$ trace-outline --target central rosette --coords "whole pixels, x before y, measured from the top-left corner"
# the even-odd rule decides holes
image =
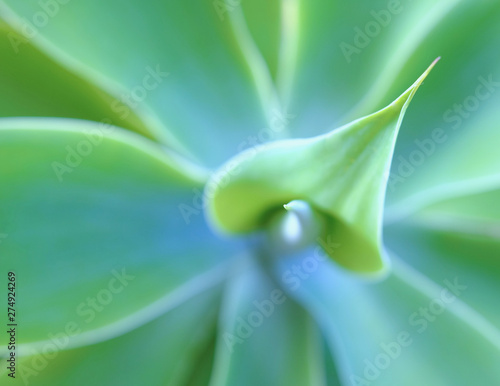
[[[281,140],[242,152],[231,159],[212,175],[205,188],[205,206],[207,220],[216,230],[237,235],[277,226],[271,220],[287,203],[294,202],[288,209],[296,216],[295,220],[285,217],[281,218],[278,233],[272,231],[285,244],[293,245],[292,236],[295,231],[297,245],[329,238],[339,241],[341,245],[335,253],[325,250],[337,263],[348,269],[363,273],[379,273],[387,269],[387,260],[383,253],[381,237],[382,216],[387,180],[397,135],[404,114],[413,96],[433,66],[435,61],[415,83],[390,105],[375,113],[357,120],[323,135],[307,139]],[[306,210],[310,213],[306,222]]]

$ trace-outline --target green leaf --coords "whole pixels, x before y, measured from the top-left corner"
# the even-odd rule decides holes
[[[275,269],[275,275],[282,280],[288,293],[302,304],[315,318],[326,335],[335,358],[342,384],[367,385],[403,385],[416,386],[424,384],[447,385],[494,384],[500,376],[500,370],[496,364],[500,351],[500,335],[496,329],[486,328],[488,322],[462,300],[473,287],[463,289],[465,278],[454,276],[454,272],[441,271],[435,283],[394,257],[392,274],[382,281],[375,284],[359,280],[358,276],[346,274],[326,260],[319,262],[315,270],[302,271],[302,277],[298,276],[296,267],[308,267],[313,252],[309,251],[292,259],[280,259]],[[482,371],[469,371],[473,367]]]
[[[54,341],[46,344],[45,350],[36,355],[18,358],[16,377],[11,384],[65,386],[70,384],[75,386],[92,384],[99,385],[155,385],[184,386],[195,375],[193,369],[198,366],[200,358],[205,355],[205,351],[210,345],[215,327],[220,288],[217,288],[194,298],[141,327],[119,337],[97,344],[81,348],[59,352],[54,350],[54,346],[62,344],[65,338],[61,336]],[[8,377],[5,373],[1,377]],[[203,318],[203,323],[198,322]]]
[[[391,64],[393,60],[405,64],[406,55],[400,48],[412,50],[415,40],[413,32],[416,26],[434,20],[434,9],[448,2],[427,0],[418,2],[377,0],[370,1],[356,0],[348,2],[338,1],[313,0],[300,3],[298,21],[295,27],[297,36],[297,52],[291,101],[289,110],[298,117],[292,123],[290,130],[296,136],[307,136],[320,134],[377,110],[389,103],[400,93],[401,85],[409,84],[414,78],[415,74],[440,54],[426,55],[412,70],[411,78],[397,83],[396,88],[388,98],[384,98],[386,90],[371,93],[376,103],[362,109],[356,108],[367,96],[370,87],[382,74],[387,75],[381,85],[389,86],[398,72]]]
[[[500,14],[500,3],[492,1],[460,1],[424,40],[412,54],[390,89],[389,96],[393,93],[400,82],[410,79],[415,70],[433,55],[441,55],[443,59],[433,74],[433,82],[428,82],[412,103],[412,108],[405,117],[396,147],[387,196],[388,205],[394,206],[390,215],[417,210],[421,200],[441,199],[445,195],[453,196],[455,192],[466,187],[481,186],[487,178],[498,174],[499,157],[495,144],[500,140],[498,128],[498,105],[500,101],[500,54],[496,48],[500,45],[500,28],[498,21]],[[394,78],[394,71],[385,77]]]
[[[277,284],[272,282],[268,276],[253,262],[247,260],[242,262],[233,276],[226,289],[219,322],[218,341],[212,379],[210,385],[244,386],[265,385],[304,385],[319,386],[324,384],[319,353],[320,346],[317,331],[309,316],[292,300],[287,297]]]
[[[270,84],[275,100],[271,99],[271,104],[275,103],[274,108],[283,112],[288,110],[288,106],[291,99],[291,92],[296,75],[295,70],[296,65],[299,39],[299,21],[302,4],[297,0],[288,0],[284,1],[278,0],[257,0],[250,2],[240,2],[244,17],[239,16],[237,6],[233,11],[230,18],[235,26],[235,32],[243,36],[248,36],[247,41],[252,50],[246,50],[247,60],[255,70],[255,65],[259,62],[265,62],[261,78]],[[293,122],[286,121],[286,126],[293,126]],[[276,124],[274,127],[271,119],[271,129],[277,129]],[[247,55],[254,50],[253,58]],[[294,120],[298,114],[292,114]]]
[[[500,201],[500,182],[481,190],[477,186],[469,192],[459,192],[460,195],[438,201],[420,209],[409,221],[411,222],[415,221],[432,227],[432,229],[443,229],[473,235],[482,235],[486,237],[496,238],[500,237],[498,231],[500,224],[500,208],[498,204]]]
[[[402,12],[391,17],[390,23],[382,29],[381,33],[375,37],[359,56],[361,61],[376,57],[377,64],[382,62],[382,68],[375,74],[362,63],[358,63],[361,72],[371,72],[374,76],[366,83],[373,83],[361,100],[356,104],[350,113],[364,113],[385,105],[393,99],[392,95],[398,92],[401,83],[410,82],[414,77],[413,73],[437,56],[441,56],[443,60],[435,74],[439,80],[430,85],[426,92],[422,92],[414,102],[419,104],[418,110],[427,113],[423,116],[414,114],[415,121],[419,126],[440,117],[445,109],[449,107],[449,102],[456,102],[457,94],[448,92],[452,89],[461,92],[464,86],[475,81],[473,74],[484,69],[495,69],[494,62],[498,60],[498,55],[494,48],[499,39],[493,31],[498,31],[497,19],[500,8],[498,3],[488,0],[468,1],[444,0],[438,1],[427,0],[420,2],[399,3]],[[408,130],[414,134],[418,134],[422,128],[410,126],[407,121]],[[364,16],[374,20],[375,16],[366,9]],[[392,1],[377,7],[387,9]],[[474,55],[467,54],[469,49],[474,49]],[[459,23],[463,27],[459,30],[455,27]],[[364,17],[356,13],[357,20]],[[368,22],[363,27],[370,27]]]
[[[56,3],[57,9],[42,28],[34,26],[33,41],[56,60],[107,91],[120,100],[129,99],[129,108],[144,120],[153,134],[162,142],[211,166],[216,166],[248,145],[248,137],[267,125],[266,117],[268,106],[263,105],[258,92],[260,80],[256,78],[230,23],[220,20],[215,1],[187,2],[181,0],[138,3],[134,1],[113,0],[105,2],[90,0],[83,2]],[[33,24],[35,13],[41,12],[38,0],[20,2],[6,0],[2,8],[7,21],[19,31],[26,33]]]
[[[17,306],[22,322],[22,333],[18,337],[18,343],[40,345],[53,334],[69,330],[79,332],[70,341],[67,348],[92,343],[123,333],[148,321],[172,306],[220,281],[224,270],[212,268],[232,256],[236,244],[232,242],[221,243],[206,227],[199,207],[194,203],[197,191],[201,197],[201,183],[195,171],[188,177],[177,170],[179,162],[165,153],[155,144],[135,134],[110,126],[104,127],[93,123],[62,119],[4,119],[0,124],[0,180],[3,187],[0,193],[0,230],[8,236],[2,242],[1,272],[14,271],[17,277]],[[0,281],[6,287],[6,275],[2,275]]]
[[[242,1],[229,12],[228,16],[237,19],[237,16],[232,14],[237,14],[240,6],[243,13],[245,23],[252,40],[265,61],[267,68],[272,79],[276,81],[279,63],[279,59],[282,24],[281,15],[283,2],[279,0],[258,0],[250,2]]]
[[[500,337],[500,311],[497,306],[498,300],[495,295],[498,291],[498,284],[500,280],[500,260],[497,255],[500,248],[500,216],[494,218],[483,218],[452,215],[435,212],[431,214],[430,210],[403,222],[395,224],[386,228],[384,237],[388,248],[394,252],[420,272],[435,281],[439,281],[444,277],[459,278],[467,287],[460,299],[486,318],[490,325],[485,331],[494,327]],[[474,196],[477,207],[481,199],[486,199],[485,195]],[[495,198],[498,203],[498,190]]]
[[[298,116],[290,130],[298,136],[322,133],[333,124],[337,126],[381,108],[391,101],[399,92],[401,85],[412,81],[414,74],[438,55],[444,58],[435,75],[438,81],[413,102],[417,107],[403,126],[404,132],[412,133],[408,145],[424,130],[431,130],[442,125],[442,114],[457,101],[457,93],[449,91],[461,88],[488,69],[497,72],[498,66],[498,21],[499,3],[490,0],[468,1],[446,0],[437,1],[429,0],[416,2],[375,0],[368,2],[357,0],[347,3],[339,1],[312,0],[300,4],[299,46],[296,76],[290,110]],[[309,122],[316,122],[314,127],[309,126]],[[422,125],[426,121],[433,122],[428,125]]]
[[[36,116],[78,118],[98,121],[102,121],[135,131],[147,136],[151,136],[138,118],[132,112],[125,117],[114,109],[118,106],[112,97],[67,70],[43,54],[31,44],[30,40],[20,35],[0,20],[0,50],[2,57],[0,76],[0,117],[19,116]]]
[[[337,358],[333,356],[333,355],[329,347],[326,339],[323,339],[323,346],[324,367],[325,375],[327,380],[326,385],[331,386],[342,386],[339,376],[337,366],[338,368]]]
[[[282,141],[246,151],[223,165],[207,184],[205,195],[208,199],[207,207],[209,218],[217,228],[234,233],[250,232],[264,226],[265,216],[290,201],[296,199],[306,201],[326,215],[327,224],[322,234],[342,241],[342,247],[331,256],[343,266],[356,271],[365,272],[381,271],[385,265],[381,250],[380,227],[386,179],[398,130],[407,107],[416,91],[431,69],[433,65],[404,93],[386,108],[322,136],[312,138]]]
[[[490,189],[498,188],[500,181],[500,156],[498,150],[498,145],[500,138],[496,122],[498,118],[498,104],[500,100],[500,92],[487,101],[481,113],[471,117],[463,128],[464,132],[446,132],[440,138],[445,140],[440,143],[433,142],[432,136],[421,137],[420,141],[422,148],[428,149],[430,156],[426,156],[422,150],[415,149],[403,156],[399,156],[394,162],[396,169],[392,171],[388,186],[388,192],[392,192],[386,212],[386,222],[391,223],[412,214],[420,209],[441,201],[483,192]],[[413,166],[409,160],[419,158],[426,163]],[[400,169],[403,162],[405,170]]]

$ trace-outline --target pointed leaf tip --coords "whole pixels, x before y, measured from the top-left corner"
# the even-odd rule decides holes
[[[217,228],[232,233],[244,233],[268,227],[277,209],[282,206],[291,214],[316,219],[308,223],[320,224],[320,239],[333,241],[341,245],[331,257],[344,267],[362,273],[379,273],[385,271],[388,265],[382,250],[381,233],[382,214],[388,173],[399,128],[406,109],[415,92],[436,63],[438,57],[410,88],[386,108],[323,135],[307,139],[284,140],[244,152],[229,161],[231,168],[239,170],[224,186],[215,184],[217,188],[211,189],[211,181],[206,185],[211,197],[206,206],[208,220]],[[229,166],[223,165],[220,170],[226,170]]]

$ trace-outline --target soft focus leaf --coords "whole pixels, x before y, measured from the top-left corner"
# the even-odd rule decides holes
[[[500,52],[496,49],[500,44],[500,2],[486,0],[482,1],[460,1],[435,28],[411,56],[400,75],[394,79],[390,94],[394,93],[400,81],[407,81],[419,66],[435,54],[443,56],[440,64],[433,73],[433,82],[428,82],[416,96],[402,126],[392,166],[387,199],[390,206],[399,205],[390,211],[403,212],[417,209],[423,200],[441,199],[467,187],[481,186],[489,178],[498,174],[500,163],[497,148],[500,140],[498,126],[498,105],[500,101]],[[394,71],[385,78],[394,77]]]
[[[433,282],[398,260],[394,262],[393,273],[384,281],[377,283],[362,282],[359,278],[340,271],[326,259],[301,279],[295,274],[296,281],[287,280],[286,273],[295,272],[293,267],[307,267],[310,256],[304,255],[280,261],[275,274],[286,284],[293,284],[284,287],[292,297],[299,300],[315,317],[327,336],[335,358],[342,384],[367,385],[403,385],[416,386],[424,384],[447,385],[494,384],[500,375],[497,364],[500,353],[500,333],[486,329],[484,319],[462,301],[471,287],[462,276],[456,277],[453,271],[442,271],[436,275],[437,281]]]
[[[220,316],[217,348],[212,379],[210,385],[214,386],[223,385],[245,386],[262,385],[306,385],[317,386],[324,384],[319,352],[320,346],[316,328],[304,310],[285,295],[278,285],[274,283],[253,262],[246,262],[235,274],[225,291],[225,299]]]
[[[207,184],[205,195],[208,199],[208,211],[210,218],[217,227],[230,232],[248,232],[260,228],[265,215],[294,199],[304,200],[328,215],[328,223],[322,233],[343,241],[342,249],[331,256],[344,266],[357,271],[370,272],[381,270],[384,266],[380,242],[380,231],[381,213],[387,174],[398,130],[406,109],[417,89],[430,70],[432,65],[408,90],[386,108],[325,135],[304,140],[291,140],[278,142],[245,152],[221,167]]]
[[[132,1],[0,0],[0,15],[10,26],[0,24],[0,116],[61,116],[110,122],[150,137],[161,145],[108,125],[67,120],[0,120],[0,270],[18,273],[18,370],[42,362],[30,383],[37,385],[266,385],[373,385],[444,386],[496,385],[500,376],[500,312],[498,308],[500,217],[499,105],[500,101],[500,2],[496,0],[395,1],[281,0]],[[383,271],[392,255],[392,272],[376,283],[342,269],[315,250],[289,256],[271,243],[276,230],[282,231],[284,204],[301,199],[315,223],[301,234],[316,238],[342,267],[361,273]],[[252,234],[243,248],[256,250],[251,262],[236,261],[229,267],[225,260],[243,252],[241,243],[213,236],[202,215],[205,204],[213,227],[235,233],[266,229],[268,238],[256,248]],[[438,55],[444,59],[415,99],[402,125],[401,120],[422,78],[396,101],[382,110]],[[78,328],[48,363],[50,339]],[[203,191],[207,176],[179,154],[201,165],[220,168]],[[258,147],[261,143],[290,136],[307,137]],[[219,308],[220,281],[230,277]],[[13,41],[11,33],[27,36],[29,43]],[[364,117],[315,139],[311,137]],[[0,275],[0,288],[7,288],[6,275]],[[9,350],[0,346],[2,361]],[[6,379],[5,365],[0,371],[0,379]]]
[[[294,80],[296,76],[296,68],[300,29],[299,22],[303,4],[297,0],[258,0],[249,2],[244,0],[240,3],[248,33],[252,39],[252,45],[256,48],[257,54],[266,63],[268,82],[272,84],[276,99],[274,108],[283,113],[288,111]],[[286,116],[294,118],[286,122],[286,131],[288,131],[288,126],[293,127],[295,118],[299,118],[296,113]],[[276,133],[279,125],[274,124],[271,118],[270,126]],[[238,13],[235,9],[233,20],[235,22],[239,21]]]
[[[121,100],[131,99],[130,107],[141,117],[147,117],[148,127],[157,138],[180,151],[187,153],[214,167],[246,146],[247,137],[266,126],[266,113],[258,96],[258,83],[234,34],[232,24],[221,20],[213,1],[187,2],[182,0],[141,2],[117,0],[107,1],[90,0],[83,2],[73,1],[58,5],[58,10],[42,28],[35,28],[37,32],[33,40],[57,60],[104,88]],[[6,4],[20,16],[16,16],[4,5],[4,12],[9,22],[22,32],[27,30],[39,8],[38,0],[19,2],[6,0]]]
[[[500,183],[498,183],[480,190],[481,186],[472,186],[469,193],[463,192],[457,196],[434,202],[426,207],[420,209],[413,217],[417,222],[421,222],[439,230],[441,228],[460,231],[463,233],[476,234],[488,237],[495,238],[499,237],[498,227],[500,226],[500,193]]]
[[[44,55],[30,43],[30,40],[25,38],[0,21],[0,50],[2,57],[0,64],[0,116],[4,117],[15,116],[34,116],[80,118],[109,123],[148,135],[148,131],[133,113],[127,115],[126,119],[115,111],[116,102],[112,97],[71,73]]]
[[[400,93],[401,85],[409,84],[417,73],[441,53],[426,55],[416,66],[412,67],[413,75],[396,84],[396,88],[387,98],[383,99],[386,90],[374,94],[376,105],[372,104],[366,108],[360,109],[356,108],[367,95],[368,91],[382,74],[387,75],[381,85],[390,86],[398,72],[391,68],[392,59],[406,64],[403,49],[411,51],[415,39],[413,32],[419,24],[432,24],[434,8],[442,8],[442,4],[450,1],[437,2],[430,0],[416,2],[376,0],[368,2],[363,0],[339,1],[312,0],[305,2],[300,2],[298,22],[296,26],[298,38],[298,48],[294,81],[289,111],[298,117],[292,123],[290,129],[295,136],[307,136],[320,134],[377,110],[388,104]]]
[[[324,365],[325,376],[327,380],[326,385],[331,386],[343,386],[339,378],[338,370],[337,368],[338,364],[329,347],[325,339],[323,343],[324,348],[323,352],[325,367]]]
[[[500,279],[500,261],[499,257],[500,245],[500,217],[493,219],[479,219],[471,217],[461,217],[426,213],[425,215],[417,216],[408,221],[398,223],[386,228],[385,237],[387,247],[423,274],[435,281],[439,281],[443,276],[458,277],[467,287],[461,299],[484,317],[490,325],[500,331],[500,309],[495,305],[499,302],[496,296]],[[476,197],[475,203],[480,202],[481,197]]]
[[[18,278],[17,306],[22,312],[22,333],[18,337],[18,343],[44,341],[52,334],[65,331],[70,323],[78,333],[68,346],[92,343],[126,331],[148,321],[160,312],[209,287],[220,278],[221,272],[203,273],[232,255],[234,244],[230,242],[222,243],[207,229],[199,210],[186,217],[181,210],[181,205],[188,205],[201,183],[176,171],[177,163],[150,141],[117,128],[72,120],[11,119],[2,121],[0,131],[0,177],[3,187],[0,193],[0,229],[9,236],[2,244],[2,255],[9,257],[0,261],[1,272],[14,271]],[[0,281],[6,286],[7,275],[2,275]]]
[[[219,291],[212,290],[193,299],[161,316],[145,325],[122,336],[91,346],[59,352],[54,352],[53,346],[64,341],[64,337],[59,337],[56,341],[46,344],[46,352],[23,358],[18,366],[17,377],[11,384],[42,386],[47,385],[55,386],[80,385],[118,385],[129,386],[144,385],[153,386],[158,385],[185,386],[193,376],[193,368],[198,366],[200,359],[204,356],[214,331],[218,306],[217,302]],[[202,319],[203,323],[198,322]]]
[[[424,150],[414,150],[408,155],[402,158],[397,158],[394,162],[400,165],[405,164],[398,173],[393,171],[389,180],[388,192],[393,192],[391,201],[387,209],[386,222],[393,222],[433,203],[462,196],[481,192],[496,187],[500,184],[500,154],[497,149],[500,138],[497,121],[500,92],[488,101],[488,108],[484,109],[482,113],[475,116],[471,116],[463,132],[446,133],[440,138],[446,140],[438,144],[432,141],[432,137],[422,137],[421,146],[426,148],[431,156],[425,156]],[[425,160],[425,164],[413,166],[410,162],[415,159]],[[397,183],[395,179],[401,179],[401,183]]]
[[[392,100],[394,93],[398,92],[399,84],[412,81],[414,72],[438,55],[444,59],[434,75],[439,79],[415,99],[419,112],[425,112],[425,116],[412,115],[417,125],[437,119],[457,96],[456,90],[462,91],[465,85],[472,85],[477,80],[473,76],[476,71],[495,68],[494,62],[498,60],[498,54],[494,48],[498,38],[493,32],[498,29],[497,20],[500,9],[497,2],[489,0],[468,1],[452,0],[443,0],[437,1],[427,0],[419,2],[386,2],[386,9],[392,4],[399,4],[402,11],[393,18],[359,55],[361,59],[367,59],[373,45],[377,45],[378,60],[383,62],[382,68],[371,81],[372,85],[367,93],[355,104],[350,114],[370,112],[374,108],[383,106]],[[407,122],[405,126],[409,132],[418,133],[417,128]],[[373,72],[361,63],[357,64],[363,68],[363,72]],[[376,20],[374,12],[369,12],[371,20]],[[370,29],[369,21],[362,27]],[[381,53],[385,54],[385,58],[381,58]],[[359,20],[361,15],[354,15]],[[461,25],[460,29],[456,28],[457,24]]]
[[[282,1],[276,0],[257,0],[252,2],[245,1],[241,1],[239,5],[234,7],[235,9],[229,12],[227,16],[235,18],[232,14],[237,14],[240,6],[243,13],[245,23],[252,39],[259,52],[265,60],[270,76],[275,80],[278,72],[280,47],[282,25],[281,16]]]

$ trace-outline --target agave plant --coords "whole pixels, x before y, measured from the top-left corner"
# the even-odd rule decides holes
[[[500,50],[500,2],[484,0],[397,1],[255,0],[180,1],[1,0],[0,114],[0,282],[8,303],[2,318],[7,332],[1,342],[1,384],[60,385],[294,385],[494,385],[500,382],[500,310],[497,299],[500,275],[500,158],[499,154]]]

